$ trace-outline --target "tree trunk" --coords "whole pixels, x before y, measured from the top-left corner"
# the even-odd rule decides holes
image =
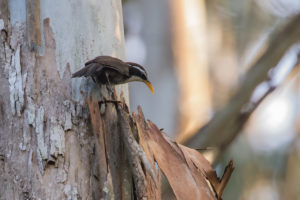
[[[178,1],[172,1],[171,5],[173,32],[173,47],[175,70],[177,74],[179,85],[180,94],[179,95],[179,112],[177,132],[177,141],[182,141],[186,138],[190,137],[194,132],[208,121],[211,110],[211,94],[209,82],[209,72],[207,63],[206,46],[206,39],[205,10],[206,12],[205,1],[201,0],[180,0]]]
[[[104,193],[111,192],[111,198],[120,199],[126,197],[125,193],[131,191],[130,184],[125,184],[123,179],[110,179],[113,190],[101,185],[101,165],[99,170],[99,151],[97,147],[97,137],[93,134],[89,114],[89,110],[86,100],[90,92],[97,94],[97,88],[93,90],[91,81],[83,79],[71,79],[71,73],[84,66],[84,62],[99,55],[113,55],[124,59],[124,46],[121,4],[120,0],[100,1],[91,1],[29,0],[25,1],[7,0],[0,0],[0,28],[1,32],[0,49],[0,199],[100,199]],[[120,159],[122,146],[108,151],[108,156],[119,156],[114,163],[110,163],[108,171],[118,170],[124,160]],[[121,90],[128,102],[128,90],[126,85],[118,88],[119,94]],[[112,134],[108,140],[111,144],[118,145],[117,134]],[[116,125],[113,120],[103,120],[107,129]],[[126,178],[126,173],[118,174]],[[127,186],[128,191],[122,184]]]

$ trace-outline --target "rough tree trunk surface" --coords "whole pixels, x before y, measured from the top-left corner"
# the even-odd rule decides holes
[[[30,0],[26,1],[0,0],[0,28],[1,32],[0,47],[0,199],[99,199],[101,194],[100,187],[99,167],[96,147],[96,138],[93,133],[90,121],[88,105],[85,100],[90,87],[90,82],[83,79],[71,80],[71,73],[83,66],[84,62],[99,55],[113,55],[124,59],[123,31],[121,5],[120,0],[100,1],[90,1]],[[115,149],[117,154],[121,151],[121,147]],[[128,95],[125,88],[124,96]],[[118,138],[108,138],[113,140]],[[118,144],[118,140],[113,143]],[[115,185],[120,184],[115,181]],[[117,124],[108,124],[114,126]]]
[[[71,73],[83,66],[84,62],[99,55],[111,55],[124,58],[124,47],[121,5],[118,0],[102,1],[83,1],[77,0],[70,2],[55,0],[29,0],[25,2],[13,0],[0,0],[0,28],[1,32],[0,45],[0,193],[0,199],[129,199],[161,199],[161,170],[165,174],[178,199],[220,199],[226,184],[233,170],[233,162],[229,163],[221,180],[217,176],[206,159],[198,152],[173,142],[150,121],[146,122],[140,107],[138,114],[131,116],[125,103],[128,102],[128,90],[127,85],[117,88],[118,95],[112,94],[103,87],[100,87],[85,79],[71,79]],[[108,103],[103,105],[99,101],[105,98],[112,100],[118,98],[123,95],[121,104]]]

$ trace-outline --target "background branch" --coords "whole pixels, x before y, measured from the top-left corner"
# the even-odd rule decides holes
[[[237,134],[246,122],[250,115],[255,109],[252,110],[246,114],[242,111],[245,105],[248,105],[252,94],[258,85],[262,82],[267,79],[269,71],[277,65],[287,50],[294,44],[300,41],[300,15],[297,15],[284,27],[280,30],[274,33],[271,39],[268,47],[259,59],[256,61],[245,75],[245,78],[239,89],[226,106],[215,114],[211,121],[198,131],[194,135],[183,142],[186,145],[193,148],[201,148],[209,146],[215,146],[224,149]],[[272,89],[268,94],[274,90]]]

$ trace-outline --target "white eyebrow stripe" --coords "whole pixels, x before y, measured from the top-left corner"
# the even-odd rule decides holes
[[[145,69],[141,67],[136,65],[132,65],[132,67],[136,68],[143,72],[147,75],[147,73]]]

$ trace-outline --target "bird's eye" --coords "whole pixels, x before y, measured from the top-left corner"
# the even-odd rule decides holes
[[[143,80],[147,80],[146,76],[143,74],[142,73],[142,78]]]

